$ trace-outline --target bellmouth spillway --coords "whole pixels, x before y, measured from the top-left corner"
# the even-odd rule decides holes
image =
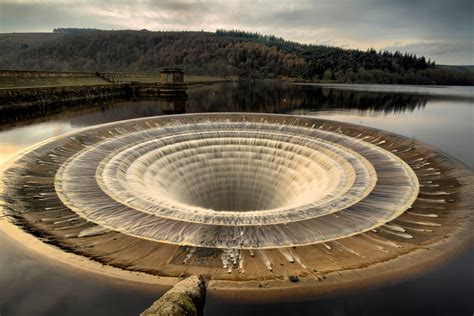
[[[272,297],[272,289],[286,287],[295,291],[324,292],[414,269],[435,261],[472,238],[473,175],[471,171],[433,148],[402,136],[360,126],[306,117],[262,114],[216,113],[144,118],[96,126],[51,139],[22,152],[5,167],[2,179],[3,211],[13,224],[59,248],[122,270],[137,271],[153,277],[178,278],[188,274],[203,274],[217,292],[237,291],[249,293],[263,291]]]

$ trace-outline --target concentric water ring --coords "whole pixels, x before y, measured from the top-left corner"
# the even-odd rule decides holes
[[[418,191],[417,178],[408,166],[394,155],[371,144],[343,135],[311,128],[290,126],[283,128],[279,125],[266,123],[219,122],[215,124],[202,123],[161,126],[105,140],[81,151],[60,167],[56,177],[56,190],[65,205],[86,219],[107,228],[141,238],[164,242],[202,247],[229,248],[271,248],[293,246],[323,242],[374,229],[402,213],[413,203]],[[336,213],[338,224],[328,225],[327,221]],[[360,213],[369,206],[371,213],[361,220]],[[224,206],[224,210],[205,208],[205,205]],[[386,203],[378,206],[381,194]],[[393,176],[398,179],[396,185],[391,185]]]
[[[432,259],[433,251],[448,242],[451,248],[468,238],[473,196],[472,173],[433,148],[400,136],[359,126],[304,117],[236,113],[232,114],[202,114],[147,118],[118,122],[89,128],[58,137],[32,147],[14,159],[3,174],[3,209],[13,222],[40,237],[74,253],[89,257],[104,264],[160,276],[179,276],[185,273],[199,273],[223,283],[222,288],[233,287],[225,282],[246,280],[245,289],[253,288],[259,278],[272,279],[281,287],[281,274],[313,275],[321,282],[320,274],[362,269],[372,275],[398,270],[401,263]],[[358,272],[348,278],[353,281],[363,278]],[[299,266],[286,266],[282,260],[297,262]],[[230,275],[215,269],[222,264]],[[241,273],[236,280],[235,269]]]

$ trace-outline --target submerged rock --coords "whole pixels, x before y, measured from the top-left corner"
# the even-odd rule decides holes
[[[179,316],[184,315],[189,316],[202,315],[203,312],[206,294],[206,289],[203,277],[194,275],[178,283],[142,313],[141,316],[165,316],[174,315]]]

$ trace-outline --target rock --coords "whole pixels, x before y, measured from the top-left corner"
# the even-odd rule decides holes
[[[180,315],[193,316],[202,315],[203,312],[206,294],[206,289],[203,277],[194,275],[178,283],[142,313],[139,315],[144,316],[167,316],[171,315],[182,316]]]
[[[289,276],[288,278],[290,281],[295,283],[299,281],[299,277],[297,276]]]

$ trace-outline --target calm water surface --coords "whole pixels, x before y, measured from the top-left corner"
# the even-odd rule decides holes
[[[315,116],[365,125],[390,131],[428,143],[451,155],[472,169],[474,164],[474,89],[469,87],[436,87],[369,85],[293,85],[274,83],[248,83],[217,84],[189,89],[187,100],[141,100],[115,101],[92,107],[78,107],[43,114],[39,117],[32,116],[13,119],[23,122],[0,125],[0,164],[16,152],[42,140],[87,126],[126,119],[174,113],[221,112],[231,111],[285,113]],[[38,254],[27,250],[0,232],[0,315],[137,315],[153,302],[163,291],[152,286],[128,284],[93,275],[49,261]],[[359,289],[355,292],[345,293],[304,302],[258,305],[246,305],[217,301],[212,295],[208,297],[205,314],[212,315],[381,315],[474,315],[474,250],[472,246],[457,257],[422,275],[369,289]]]

